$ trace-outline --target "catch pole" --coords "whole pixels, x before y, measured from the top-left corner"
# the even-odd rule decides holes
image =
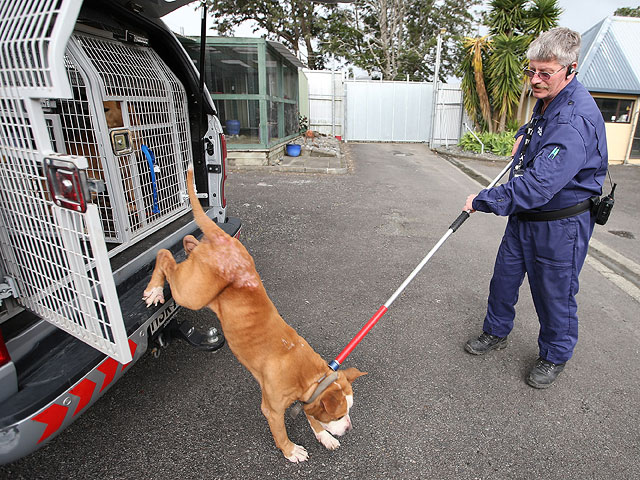
[[[384,315],[392,304],[396,299],[415,277],[435,253],[442,245],[470,216],[471,211],[463,211],[451,225],[447,231],[393,294],[377,311],[354,337],[335,359],[330,362],[329,366],[332,370],[337,371],[345,360],[360,342],[369,332],[373,327]],[[513,157],[499,174],[486,188],[493,188],[510,168],[513,162]]]

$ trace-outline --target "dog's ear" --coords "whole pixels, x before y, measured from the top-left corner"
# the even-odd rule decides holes
[[[190,254],[192,250],[196,248],[198,246],[199,242],[196,238],[191,235],[188,235],[183,238],[183,245],[184,249],[187,254]]]
[[[367,374],[367,372],[362,372],[357,369],[358,368],[351,367],[346,369],[343,372],[347,380],[351,383],[357,378],[359,377]]]
[[[337,395],[336,392],[328,392],[321,397],[321,402],[325,410],[329,415],[333,416],[337,416],[342,403],[344,403],[343,399],[344,399],[343,395]]]

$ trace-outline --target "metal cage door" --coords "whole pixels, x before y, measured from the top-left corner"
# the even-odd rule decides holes
[[[14,279],[22,305],[72,335],[123,363],[132,359],[105,244],[101,223],[96,205],[88,204],[85,214],[59,207],[53,202],[45,180],[44,161],[47,157],[63,158],[86,170],[86,158],[65,156],[55,152],[51,132],[52,125],[45,115],[41,99],[71,98],[71,91],[64,64],[64,51],[79,12],[80,2],[73,0],[54,2],[34,2],[30,0],[16,0],[0,4],[0,148],[0,250],[5,271]]]

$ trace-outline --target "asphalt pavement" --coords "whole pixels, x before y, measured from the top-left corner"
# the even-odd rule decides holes
[[[170,344],[157,359],[147,354],[95,405],[47,446],[24,459],[0,469],[0,478],[23,479],[45,478],[256,479],[363,479],[638,479],[640,404],[640,328],[639,301],[616,280],[616,270],[604,271],[596,258],[583,269],[579,296],[580,338],[575,354],[555,384],[547,390],[535,390],[525,383],[526,374],[536,360],[538,324],[526,282],[522,287],[515,326],[506,349],[477,358],[464,352],[465,340],[480,333],[494,260],[506,219],[477,212],[450,238],[343,364],[369,372],[354,383],[353,431],[340,438],[341,447],[331,453],[318,443],[304,417],[286,418],[289,437],[309,450],[309,461],[291,465],[275,447],[260,408],[259,386],[226,347],[215,354],[200,353],[181,343]],[[333,359],[443,235],[459,213],[467,194],[477,192],[482,185],[423,144],[349,144],[345,147],[346,175],[305,174],[268,170],[230,172],[227,187],[229,214],[243,218],[242,240],[255,261],[269,295],[283,317],[328,361]],[[637,167],[613,167],[619,195],[611,222],[594,235],[609,251],[638,263],[639,225],[632,204],[639,194]],[[203,311],[181,314],[201,327],[218,324],[212,313]],[[499,165],[467,164],[488,177]],[[626,237],[608,230],[629,232]]]

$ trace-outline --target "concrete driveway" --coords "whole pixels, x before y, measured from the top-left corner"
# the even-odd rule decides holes
[[[640,450],[640,319],[638,301],[589,264],[583,270],[579,295],[580,339],[573,359],[553,387],[543,392],[527,386],[524,379],[536,357],[538,324],[526,283],[522,288],[515,327],[507,349],[478,358],[463,351],[465,340],[480,333],[491,272],[506,219],[475,213],[444,245],[344,364],[370,372],[355,382],[354,430],[341,439],[341,448],[329,453],[317,442],[304,418],[286,419],[290,438],[309,449],[309,462],[291,465],[276,449],[260,409],[260,393],[256,382],[226,348],[215,354],[198,353],[182,343],[171,344],[157,360],[148,354],[92,408],[45,448],[12,465],[0,467],[0,478],[130,478],[173,479],[235,478],[318,479],[538,479],[637,479]],[[422,144],[351,144],[347,146],[352,171],[342,176],[260,172],[232,172],[226,187],[232,215],[243,218],[243,241],[253,256],[268,292],[283,317],[328,361],[332,360],[446,231],[459,213],[467,194],[479,191],[480,185]],[[199,326],[218,325],[212,313],[205,311],[183,313]]]

